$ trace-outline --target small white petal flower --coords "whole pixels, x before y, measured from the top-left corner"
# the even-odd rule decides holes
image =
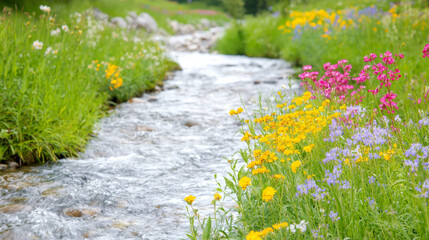
[[[61,33],[61,32],[60,28],[58,28],[56,29],[51,31],[51,36],[55,36]]]
[[[39,50],[43,48],[43,43],[37,40],[33,42],[32,49],[34,49]]]
[[[47,55],[51,53],[52,49],[52,47],[48,47],[46,51],[45,50],[45,55]]]
[[[41,5],[40,4],[40,9],[44,12],[48,12],[49,13],[51,9],[49,6]]]
[[[65,32],[68,32],[69,31],[69,27],[66,25],[62,25],[61,29]]]
[[[292,233],[295,233],[296,232],[295,225],[296,224],[291,224],[289,228]]]

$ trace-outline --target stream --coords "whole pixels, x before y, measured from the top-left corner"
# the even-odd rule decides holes
[[[100,122],[96,136],[89,143],[86,151],[76,159],[66,159],[40,166],[24,167],[14,171],[0,173],[0,239],[26,240],[31,239],[167,239],[185,239],[189,226],[186,216],[186,203],[183,198],[191,194],[197,197],[194,204],[206,217],[212,210],[211,200],[217,186],[213,174],[224,175],[230,169],[226,158],[230,157],[243,146],[237,133],[241,124],[228,114],[230,109],[236,109],[243,104],[249,109],[255,107],[260,94],[267,96],[288,84],[292,70],[286,62],[280,60],[202,53],[178,52],[170,51],[169,54],[184,70],[176,72],[165,82],[163,91],[144,94],[141,98],[136,98],[117,107],[111,115]],[[298,84],[294,82],[292,89],[299,89]]]

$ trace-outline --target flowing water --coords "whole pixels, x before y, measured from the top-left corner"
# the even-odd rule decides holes
[[[183,198],[191,193],[196,196],[195,206],[204,213],[209,212],[215,188],[214,173],[225,174],[229,167],[225,157],[229,157],[241,147],[240,134],[236,134],[240,124],[227,112],[240,106],[255,106],[259,95],[268,95],[280,89],[283,84],[288,84],[291,69],[284,61],[212,54],[170,52],[171,56],[180,64],[183,70],[175,73],[165,84],[164,91],[149,94],[117,107],[111,115],[101,121],[97,137],[91,140],[86,151],[77,159],[66,159],[47,165],[21,168],[17,171],[0,173],[0,239],[176,239],[184,239],[188,226],[185,210],[186,205]],[[294,90],[299,87],[294,83]]]

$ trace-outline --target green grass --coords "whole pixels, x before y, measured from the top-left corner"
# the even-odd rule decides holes
[[[127,32],[105,26],[103,27],[92,18],[81,17],[63,18],[58,17],[51,22],[48,15],[37,16],[5,11],[1,16],[0,37],[1,41],[0,82],[0,130],[0,161],[16,160],[25,163],[42,162],[75,155],[84,149],[87,141],[91,137],[96,124],[110,104],[126,101],[133,96],[137,96],[161,83],[167,71],[177,68],[176,64],[164,56],[163,52],[156,43],[144,40],[145,36],[137,32]],[[112,80],[105,77],[105,71],[108,63],[119,66],[120,72],[118,77],[123,78],[123,86],[110,90]],[[62,31],[58,36],[51,36],[51,31],[63,25],[67,24],[71,30],[67,32]],[[37,40],[43,43],[42,50],[32,49],[33,42]],[[59,52],[46,54],[48,47]],[[97,60],[101,64],[98,70],[93,62]],[[56,14],[56,8],[52,6],[51,14]],[[140,37],[140,41],[133,42],[134,37]]]

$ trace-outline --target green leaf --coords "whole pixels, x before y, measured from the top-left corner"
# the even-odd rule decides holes
[[[211,217],[209,217],[205,227],[203,233],[202,239],[204,240],[208,240],[210,239],[211,229]]]
[[[235,186],[233,182],[229,180],[225,177],[224,177],[226,185],[227,185],[227,187],[234,191],[235,191]]]

